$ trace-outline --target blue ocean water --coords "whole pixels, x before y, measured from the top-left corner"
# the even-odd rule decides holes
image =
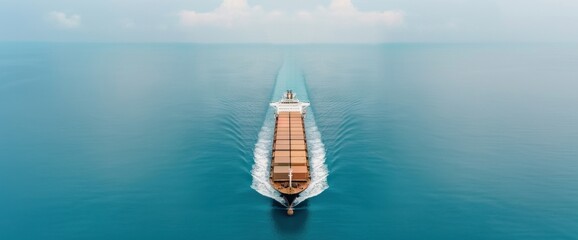
[[[578,45],[449,44],[325,45],[282,46],[260,45],[116,44],[0,43],[0,239],[394,239],[578,239],[578,67]],[[279,98],[284,88],[293,88],[300,98],[312,102],[306,125],[318,160],[319,188],[297,206],[296,216],[286,217],[284,207],[258,186],[261,147],[268,145],[267,129],[272,120],[268,102]]]

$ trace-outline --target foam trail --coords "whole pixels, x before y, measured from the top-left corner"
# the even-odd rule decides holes
[[[271,153],[274,131],[274,121],[271,110],[267,111],[267,116],[263,126],[260,131],[257,143],[255,144],[254,155],[254,164],[251,173],[253,177],[252,188],[261,194],[265,196],[273,199],[286,206],[287,204],[282,196],[273,188],[269,182],[269,174]]]
[[[318,195],[328,188],[327,177],[329,173],[325,161],[326,151],[321,138],[321,134],[318,130],[313,113],[311,112],[306,115],[305,123],[310,166],[311,182],[308,188],[305,190],[294,200],[293,205],[296,206],[307,199]]]
[[[311,180],[309,187],[298,196],[293,203],[294,206],[310,198],[318,195],[328,188],[327,177],[329,173],[325,161],[326,154],[324,145],[322,141],[321,134],[318,130],[313,112],[310,106],[305,117],[305,124],[309,157]],[[267,112],[267,116],[261,129],[254,151],[254,164],[251,173],[253,177],[253,181],[251,187],[264,196],[271,198],[286,206],[287,204],[282,196],[270,185],[269,176],[270,163],[275,121],[274,116],[274,111],[270,108]],[[275,87],[271,101],[275,101],[279,99],[286,89],[292,89],[296,93],[298,98],[303,101],[308,101],[307,91],[304,76],[297,67],[295,61],[287,60],[282,66],[277,77]]]

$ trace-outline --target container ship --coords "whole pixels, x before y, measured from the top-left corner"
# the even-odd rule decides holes
[[[274,102],[269,105],[275,108],[275,129],[270,168],[270,182],[274,189],[280,193],[285,199],[288,205],[287,214],[293,215],[293,202],[300,193],[307,189],[311,181],[309,160],[304,123],[305,110],[310,104],[306,102],[302,102],[298,100],[292,90],[287,90],[278,102]]]

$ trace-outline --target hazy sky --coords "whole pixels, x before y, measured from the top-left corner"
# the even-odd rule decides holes
[[[250,42],[283,43],[338,42],[353,43],[403,42],[578,42],[578,0],[187,0],[26,0],[0,0],[0,40],[53,41],[87,41],[156,42],[160,41],[181,42]]]

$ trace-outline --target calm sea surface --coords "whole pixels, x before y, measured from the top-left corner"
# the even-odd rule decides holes
[[[272,46],[262,45],[112,44],[78,44],[0,43],[0,239],[430,239],[578,239],[578,45],[467,45],[433,44]],[[259,167],[267,153],[268,132],[272,119],[268,103],[278,98],[285,88],[293,88],[301,99],[312,101],[308,121],[317,159],[318,189],[297,206],[296,216],[286,217],[284,207],[259,187]]]

